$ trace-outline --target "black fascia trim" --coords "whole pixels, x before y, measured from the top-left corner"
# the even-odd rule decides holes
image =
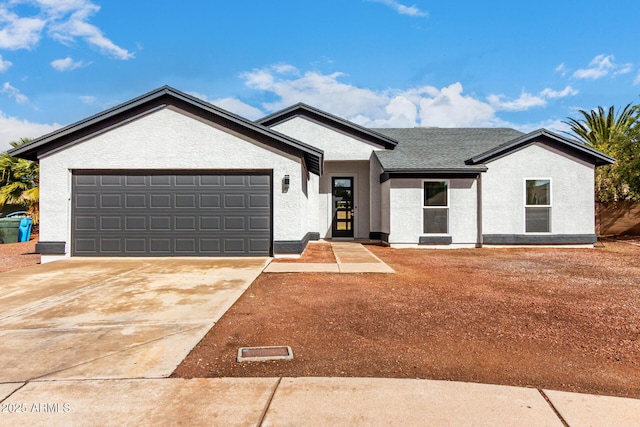
[[[461,170],[459,169],[441,169],[419,170],[387,170],[380,175],[380,184],[390,179],[395,178],[409,179],[410,178],[438,178],[447,179],[464,178],[477,179],[480,174],[487,171],[486,167],[482,168]]]
[[[66,242],[62,241],[60,242],[54,241],[50,242],[44,241],[40,241],[36,243],[35,252],[44,255],[65,255],[66,253],[65,248],[66,250]]]
[[[553,146],[558,145],[570,150],[567,154],[571,154],[582,159],[588,159],[587,161],[598,166],[606,165],[615,163],[615,159],[578,141],[570,139],[552,132],[545,129],[540,129],[517,138],[471,158],[464,162],[470,165],[484,163],[528,145],[535,143],[537,138],[544,138],[541,142],[552,143]]]
[[[595,244],[597,241],[597,236],[594,234],[560,234],[538,235],[516,234],[483,234],[482,238],[484,245],[578,245]]]
[[[299,103],[275,113],[274,113],[256,121],[256,123],[269,127],[273,126],[299,116],[308,118],[369,143],[372,143],[380,147],[387,149],[394,149],[399,142],[394,139],[373,130],[361,126],[344,119],[303,103]]]
[[[419,245],[448,245],[452,244],[452,236],[419,236]]]
[[[41,156],[72,142],[90,136],[106,128],[113,127],[125,122],[132,117],[138,117],[155,108],[171,105],[209,121],[221,124],[241,134],[266,144],[304,158],[309,170],[319,175],[322,174],[324,155],[323,151],[236,115],[199,99],[176,90],[168,86],[156,90],[85,119],[45,135],[19,147],[10,150],[11,155],[31,160],[36,160]]]
[[[302,254],[307,245],[310,240],[320,240],[320,233],[316,232],[309,232],[300,240],[278,241],[273,241],[273,251],[274,255],[283,254]]]

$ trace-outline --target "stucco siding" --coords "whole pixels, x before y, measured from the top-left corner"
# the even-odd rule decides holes
[[[373,232],[382,232],[382,196],[380,180],[380,176],[382,172],[382,168],[376,156],[372,153],[370,161],[370,179],[369,177],[370,185],[370,230]]]
[[[483,234],[525,234],[525,180],[539,178],[551,179],[551,197],[552,201],[551,214],[551,233],[556,234],[591,234],[595,233],[594,212],[594,166],[576,159],[545,145],[535,144],[498,159],[487,164],[488,170],[482,177],[483,221]]]
[[[391,182],[392,181],[388,180],[380,184],[381,197],[380,195],[381,205],[381,232],[383,233],[390,234],[391,226]]]
[[[421,236],[429,236],[423,233],[423,179],[390,179],[390,186],[390,230],[389,243],[394,244],[418,244]],[[473,179],[447,179],[448,184],[449,212],[449,235],[453,244],[466,245],[475,245],[477,241],[477,181]]]
[[[246,140],[223,129],[169,108],[165,108],[77,144],[68,146],[57,152],[48,155],[40,159],[41,187],[41,219],[40,240],[45,241],[65,241],[69,252],[71,203],[71,171],[75,169],[104,169],[125,170],[148,169],[169,170],[184,169],[203,170],[218,169],[273,170],[273,224],[274,240],[299,240],[307,233],[308,221],[306,216],[299,213],[307,211],[308,198],[302,191],[303,179],[306,180],[300,159],[290,156],[259,143]],[[284,193],[281,182],[285,174],[291,176],[291,183],[288,191]]]
[[[339,160],[343,161],[350,160],[368,160],[374,150],[380,150],[380,148],[331,129],[323,125],[314,122],[302,117],[297,117],[273,126],[272,129],[320,149],[324,151],[324,155],[325,161]]]
[[[308,222],[307,229],[309,232],[318,233],[322,236],[320,225],[320,195],[319,191],[320,187],[320,177],[314,174],[309,174],[309,177],[307,195],[308,200],[307,217]]]

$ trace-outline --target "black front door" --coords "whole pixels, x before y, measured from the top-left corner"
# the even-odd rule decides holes
[[[332,177],[333,218],[332,225],[332,237],[354,237],[353,224],[354,211],[353,204],[353,177]]]

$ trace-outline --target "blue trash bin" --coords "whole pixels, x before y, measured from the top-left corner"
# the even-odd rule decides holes
[[[19,242],[29,242],[30,238],[33,222],[32,218],[24,217],[26,218],[22,218],[19,227],[19,233],[18,238]]]

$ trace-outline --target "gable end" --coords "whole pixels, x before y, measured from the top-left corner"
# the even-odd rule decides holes
[[[310,106],[303,103],[298,104],[265,117],[255,122],[268,127],[272,127],[296,117],[302,117],[345,134],[352,137],[385,149],[394,149],[398,143],[395,139],[389,137],[370,129],[368,129],[346,120]]]
[[[90,137],[104,132],[166,107],[171,106],[207,121],[214,123],[246,137],[298,157],[302,157],[309,171],[321,176],[323,168],[324,154],[321,150],[269,129],[169,87],[165,87],[141,96],[118,106],[53,132],[10,151],[11,155],[35,161],[40,157],[60,149],[67,145],[80,142]],[[177,146],[176,155],[180,154]]]
[[[607,165],[615,163],[615,159],[578,141],[570,139],[544,129],[540,129],[513,140],[466,160],[464,164],[473,165],[489,162],[536,143],[541,143],[549,146],[577,159],[599,166]]]

